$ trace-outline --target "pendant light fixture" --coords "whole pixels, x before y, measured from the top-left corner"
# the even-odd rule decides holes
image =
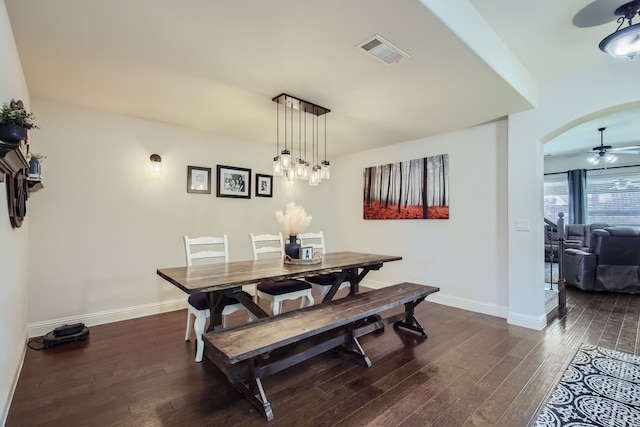
[[[277,121],[276,144],[277,154],[273,162],[273,176],[285,176],[288,185],[293,185],[296,180],[308,180],[311,186],[316,186],[324,179],[329,179],[329,162],[326,158],[327,135],[326,130],[327,124],[326,115],[330,110],[293,96],[283,93],[272,99],[277,105]],[[321,167],[319,163],[319,136],[320,118],[324,114],[324,159]],[[311,165],[307,159],[307,138],[308,134],[307,121],[307,115],[311,115],[311,150],[312,154]],[[294,110],[297,110],[298,156],[292,162],[292,153],[295,149],[295,131],[296,123]],[[281,123],[283,123],[284,149],[280,153]],[[284,116],[281,118],[280,109],[281,103],[284,108]],[[303,125],[304,127],[304,156],[302,151],[303,140]],[[288,136],[290,131],[290,145]]]
[[[615,15],[620,16],[616,21],[619,25],[615,32],[606,37],[600,42],[599,47],[602,51],[608,53],[615,58],[632,59],[640,53],[640,24],[633,24],[632,20],[640,11],[640,0],[633,0],[619,7],[615,11]],[[629,25],[622,29],[625,22]]]
[[[276,155],[273,160],[273,176],[282,176],[283,174],[282,164],[280,156],[279,144],[280,138],[280,105],[278,102],[277,107],[277,119],[276,138],[277,146]]]
[[[331,178],[330,177],[330,163],[327,159],[326,150],[326,137],[327,139],[326,130],[326,114],[325,116],[325,123],[324,144],[324,160],[322,161],[321,172],[321,178],[326,180]]]

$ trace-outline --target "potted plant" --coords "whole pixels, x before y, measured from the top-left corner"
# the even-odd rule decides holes
[[[33,121],[34,118],[33,113],[27,112],[24,108],[22,101],[13,101],[12,99],[11,103],[3,103],[2,108],[0,111],[0,140],[6,142],[15,143],[27,139],[27,130],[30,129],[39,129],[38,128]]]
[[[312,220],[311,216],[307,214],[306,210],[302,206],[297,205],[293,202],[288,202],[285,214],[282,210],[274,212],[278,221],[283,227],[285,234],[287,234],[290,240],[285,245],[285,252],[290,258],[294,259],[299,258],[300,244],[297,235],[303,232],[308,227]]]

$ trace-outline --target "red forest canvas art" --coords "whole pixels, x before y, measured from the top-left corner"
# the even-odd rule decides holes
[[[363,219],[449,219],[449,188],[448,183],[449,165],[448,154],[423,158],[366,168],[364,172]]]

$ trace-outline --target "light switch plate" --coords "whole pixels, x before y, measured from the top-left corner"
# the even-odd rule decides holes
[[[516,231],[530,231],[530,224],[528,219],[517,219],[516,222]]]

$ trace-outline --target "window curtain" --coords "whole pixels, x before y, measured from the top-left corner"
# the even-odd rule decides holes
[[[587,207],[586,184],[586,177],[587,173],[586,169],[568,170],[569,202],[569,219],[572,224],[587,224]]]

